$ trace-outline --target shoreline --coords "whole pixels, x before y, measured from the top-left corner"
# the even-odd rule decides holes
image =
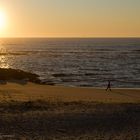
[[[96,79],[91,85],[87,80],[87,83],[85,84],[80,84],[80,81],[76,81],[79,83],[77,84],[73,83],[72,81],[70,82],[69,80],[65,82],[66,81],[62,78],[68,77],[66,76],[69,75],[68,78],[71,75],[67,74],[53,74],[54,77],[54,80],[50,80],[44,77],[46,79],[41,79],[40,75],[36,74],[35,73],[22,70],[18,69],[8,68],[0,68],[0,84],[6,84],[8,82],[13,82],[21,84],[27,84],[29,82],[38,83],[36,84],[45,85],[59,86],[68,87],[72,87],[89,88],[99,88],[101,89],[106,88],[107,80],[107,79],[103,82],[102,86],[98,85],[97,83],[98,83]],[[113,88],[116,89],[117,86],[117,89],[125,89],[131,87],[133,90],[133,88],[138,89],[140,88],[139,85],[134,85],[133,83],[130,85],[117,84],[113,83],[114,80],[113,79],[111,83]],[[63,81],[59,82],[55,82],[57,81],[55,78],[56,78],[58,77]],[[92,77],[92,74],[91,75]]]
[[[44,83],[40,81],[38,82],[39,81],[35,82],[31,82],[26,79],[21,80],[17,80],[13,79],[11,80],[6,80],[8,81],[2,80],[0,80],[0,85],[5,85],[9,83],[9,84],[12,83],[10,84],[14,83],[12,84],[16,83],[14,84],[24,85],[28,85],[30,83],[38,85],[50,86],[59,87],[64,87],[75,88],[79,88],[84,89],[84,88],[88,89],[86,88],[93,89],[104,89],[105,91],[106,87],[98,87],[94,86],[96,87],[92,86],[78,86],[68,85],[64,85],[54,84]],[[129,87],[131,88],[127,87],[111,87],[112,91],[114,88],[114,90],[119,89],[128,89],[133,90],[131,89],[140,90],[140,87]]]
[[[9,83],[2,85],[0,85],[0,100],[5,97],[10,97],[9,99],[20,101],[36,100],[54,100],[70,102],[75,101],[86,101],[101,102],[105,103],[109,102],[114,103],[140,103],[140,89],[134,88],[112,88],[112,91],[106,91],[105,88],[101,88],[77,87],[55,86],[38,84],[32,83],[28,82],[30,83],[24,84],[13,83]]]

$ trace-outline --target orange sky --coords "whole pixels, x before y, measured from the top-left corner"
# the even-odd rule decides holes
[[[0,11],[4,12],[5,18],[5,25],[0,28],[0,37],[140,37],[140,0],[0,0]],[[0,15],[0,24],[2,19]]]

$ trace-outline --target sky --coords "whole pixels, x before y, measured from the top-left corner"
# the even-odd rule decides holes
[[[0,10],[4,15],[5,20],[4,25],[1,23],[0,33],[0,37],[140,37],[140,0],[0,0]],[[0,15],[0,23],[3,20]]]

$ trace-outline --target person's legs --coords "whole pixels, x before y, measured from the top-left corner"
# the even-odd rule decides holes
[[[109,85],[106,89],[106,91],[110,90],[111,92],[111,87]]]
[[[109,85],[108,87],[111,92],[111,86]]]
[[[106,90],[107,91],[109,87],[107,87]]]

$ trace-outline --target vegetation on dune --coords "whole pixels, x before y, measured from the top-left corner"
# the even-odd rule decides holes
[[[63,139],[67,140],[72,139],[84,139],[82,140],[91,139],[103,139],[107,140],[112,139],[140,139],[140,104],[121,104],[109,103],[111,104],[106,103],[84,102],[54,102],[38,100],[37,101],[17,102],[19,101],[1,102],[0,105],[0,132],[3,134],[8,134],[18,136],[23,136],[30,139],[32,138],[39,139],[43,138],[44,139]]]

